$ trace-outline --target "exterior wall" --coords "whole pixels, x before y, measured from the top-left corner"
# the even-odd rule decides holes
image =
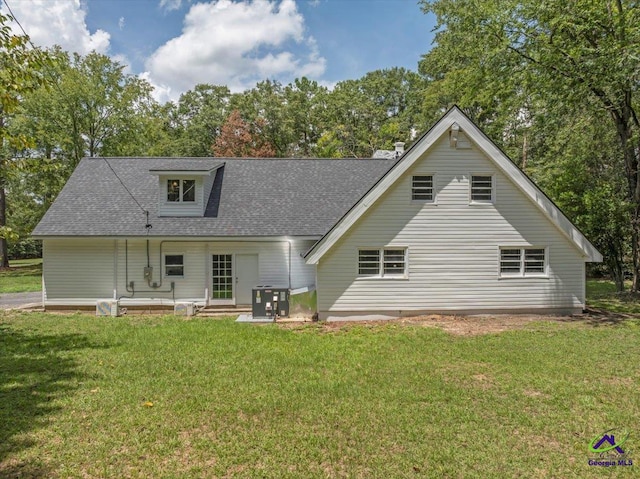
[[[146,239],[111,239],[91,238],[73,239],[44,239],[44,278],[48,304],[93,304],[96,299],[123,298],[125,302],[158,303],[168,303],[173,302],[174,294],[171,290],[171,281],[175,284],[175,299],[205,303],[211,295],[211,254],[258,254],[259,284],[269,284],[275,286],[289,286],[289,242],[280,240],[268,241],[207,241],[156,239],[149,240],[149,264],[153,268],[151,283],[159,283],[157,288],[150,287],[144,277],[144,269],[147,265]],[[315,241],[291,240],[291,287],[313,286],[315,282],[315,266],[305,264],[299,253],[306,252]],[[184,258],[184,277],[164,277],[163,260],[165,254],[182,254]],[[127,285],[133,282],[135,294],[127,290]]]
[[[96,299],[112,298],[114,294],[114,241],[106,239],[85,240],[81,239],[45,239],[43,243],[43,272],[44,286],[47,300],[63,298]]]
[[[451,148],[446,135],[373,205],[318,263],[318,307],[321,318],[375,313],[384,316],[398,316],[420,312],[455,311],[473,312],[496,311],[569,311],[582,309],[584,305],[584,259],[581,254],[532,202],[475,147],[460,149]],[[358,278],[358,248],[399,246],[408,248],[408,277],[404,279]],[[547,247],[548,278],[499,278],[499,250],[500,246],[524,246]],[[494,174],[495,204],[469,204],[470,174]],[[434,175],[436,205],[411,200],[411,175]]]
[[[292,243],[292,283],[291,288],[294,289],[315,286],[315,278],[316,270],[315,265],[307,265],[303,256],[308,251],[309,251],[316,242],[316,240],[294,240]]]

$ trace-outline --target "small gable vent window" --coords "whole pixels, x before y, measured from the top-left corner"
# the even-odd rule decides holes
[[[433,176],[421,175],[423,176],[412,176],[412,200],[422,201],[427,202],[434,202],[433,180]]]
[[[492,203],[494,200],[494,194],[493,177],[490,175],[471,175],[471,202],[480,203]]]
[[[165,276],[174,276],[172,277],[180,276],[184,276],[184,259],[183,255],[166,254],[165,257]]]
[[[168,179],[167,182],[167,202],[195,202],[195,180]]]

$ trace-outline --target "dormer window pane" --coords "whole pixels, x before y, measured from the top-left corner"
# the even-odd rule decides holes
[[[183,180],[183,186],[182,201],[187,202],[195,202],[195,180]]]
[[[175,179],[171,179],[167,181],[167,201],[172,202],[176,202],[180,201],[180,180]]]
[[[167,202],[195,202],[195,189],[196,181],[192,179],[187,180],[173,179],[167,180]]]

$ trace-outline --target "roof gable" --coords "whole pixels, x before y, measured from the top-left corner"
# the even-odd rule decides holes
[[[336,243],[344,235],[351,229],[359,218],[426,153],[431,149],[438,140],[452,129],[461,129],[465,134],[465,139],[473,142],[502,173],[506,175],[545,216],[583,255],[587,261],[602,262],[602,255],[571,222],[551,200],[455,105],[404,154],[402,158],[340,219],[306,255],[307,264],[316,264]]]

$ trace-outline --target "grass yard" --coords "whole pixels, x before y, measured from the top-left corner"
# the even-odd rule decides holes
[[[639,401],[640,324],[637,320],[609,321],[531,321],[524,329],[484,335],[457,336],[419,324],[388,323],[329,326],[313,323],[295,326],[235,324],[231,319],[182,319],[170,316],[134,316],[106,318],[78,314],[0,313],[0,477],[94,478],[289,477],[488,477],[601,477],[603,473],[629,475],[633,470],[610,471],[588,466],[588,445],[594,436],[614,427],[629,428],[632,434],[626,444],[633,454],[640,450],[640,405]]]
[[[42,287],[41,279],[42,273],[42,259],[29,259],[25,260],[14,260],[10,261],[11,267],[7,270],[0,270],[0,293],[9,293],[32,292],[41,291]]]
[[[617,313],[636,314],[640,314],[640,296],[627,291],[620,293],[616,292],[615,285],[612,281],[601,279],[589,279],[587,283],[586,298],[587,296],[587,305],[592,308],[600,309]],[[626,285],[627,290],[632,285],[629,280]]]

